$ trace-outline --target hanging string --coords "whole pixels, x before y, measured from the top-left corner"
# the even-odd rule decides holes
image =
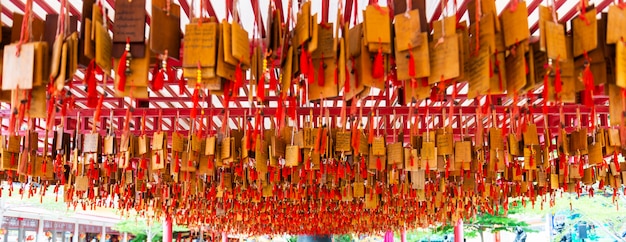
[[[22,22],[21,30],[20,39],[17,45],[17,49],[16,56],[20,56],[21,46],[25,43],[30,39],[30,30],[32,18],[32,8],[33,0],[27,0],[24,12],[24,16]]]

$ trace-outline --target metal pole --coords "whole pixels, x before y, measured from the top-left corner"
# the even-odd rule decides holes
[[[106,226],[102,226],[102,228],[100,242],[106,242]]]
[[[79,230],[79,225],[80,224],[76,223],[74,225],[74,230],[72,238],[72,242],[79,242],[79,235],[80,237]]]
[[[163,237],[162,237],[164,242],[171,242],[173,238],[172,231],[172,219],[170,218],[166,218],[163,224]]]
[[[462,219],[458,219],[457,223],[455,224],[454,231],[454,241],[457,242],[464,242],[463,221]]]
[[[43,219],[39,219],[39,221],[37,235],[35,238],[35,241],[38,242],[40,241],[40,238],[43,234],[44,236],[44,221]]]

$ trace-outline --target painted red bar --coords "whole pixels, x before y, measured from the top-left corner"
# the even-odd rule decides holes
[[[188,108],[164,108],[160,109],[150,108],[135,108],[132,115],[140,115],[145,111],[147,117],[158,117],[160,111],[163,117],[174,117],[178,114],[183,117],[189,116],[191,110]],[[381,115],[390,115],[395,112],[398,115],[408,115],[409,111],[409,107],[393,107],[376,110]],[[414,109],[419,116],[424,116],[428,109],[431,115],[442,113],[444,109],[448,110],[450,108],[445,106],[443,107],[419,107]],[[111,111],[114,117],[125,117],[126,113],[126,109],[102,109],[100,114],[104,117],[109,117]],[[587,107],[579,107],[576,104],[571,106],[566,106],[562,109],[564,114],[576,114],[578,107],[582,113],[589,113],[592,111]],[[68,117],[75,117],[77,113],[84,117],[92,117],[95,109],[75,109],[67,113]],[[456,107],[454,112],[462,111],[465,116],[475,116],[478,106],[473,106]],[[232,117],[243,117],[245,113],[249,112],[249,108],[235,108],[231,107],[228,114]],[[296,110],[298,115],[308,115],[311,110],[314,111],[314,116],[319,115],[319,108],[301,107]],[[596,113],[599,115],[604,115],[609,113],[609,107],[602,105],[596,105]],[[559,116],[559,107],[553,106],[547,108],[549,116]],[[267,108],[262,110],[265,117],[276,115],[276,108]],[[503,114],[510,107],[506,106],[494,106],[496,114]],[[339,115],[341,111],[341,107],[328,107],[330,115]],[[543,113],[543,107],[528,107],[533,113],[538,114]],[[0,117],[8,117],[10,110],[0,110]],[[366,117],[372,110],[366,107],[362,113]],[[216,107],[214,110],[219,113],[224,109]],[[212,109],[205,109],[206,113]]]

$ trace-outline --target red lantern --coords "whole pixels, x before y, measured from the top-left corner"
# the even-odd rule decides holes
[[[48,230],[45,234],[45,235],[47,238],[51,238],[52,237],[52,233],[49,231]]]
[[[6,229],[2,228],[0,228],[0,235],[2,235],[6,234]]]

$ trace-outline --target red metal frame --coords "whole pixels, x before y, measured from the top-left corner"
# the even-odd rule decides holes
[[[166,122],[162,122],[164,130],[173,130],[173,118],[179,113],[181,117],[179,125],[190,127],[193,121],[189,120],[191,98],[192,94],[188,89],[184,89],[184,94],[180,95],[169,86],[179,84],[171,81],[161,92],[152,92],[149,101],[151,108],[135,108],[132,123],[139,124],[139,118],[145,110],[147,121],[148,130],[155,129],[161,111]],[[408,117],[409,108],[404,106],[392,106],[397,94],[393,88],[363,98],[364,101],[373,101],[373,105],[365,105],[363,116],[366,121],[370,111],[375,108],[380,116],[390,120],[396,119],[397,116]],[[455,107],[455,114],[451,120],[456,134],[460,132],[459,127],[467,127],[470,135],[476,126],[476,111],[487,97],[468,101],[466,94],[457,95],[456,101],[466,106]],[[113,111],[114,125],[120,131],[127,108],[134,104],[127,99],[113,97],[112,79],[107,86],[103,86],[108,96],[104,99],[105,105],[113,108],[103,108],[100,124],[108,123],[109,113]],[[72,92],[76,97],[77,109],[68,113],[66,124],[70,127],[75,121],[76,114],[80,113],[82,120],[80,129],[84,132],[90,132],[94,109],[85,109],[86,95],[82,81],[75,77]],[[432,114],[428,121],[431,127],[440,127],[443,119],[440,113],[451,105],[452,100],[434,102],[429,100],[423,100],[417,103],[416,114],[421,120],[422,128],[426,123],[425,115],[427,110]],[[248,107],[242,103],[248,102],[249,89],[245,84],[242,92],[247,95],[232,99],[229,114],[230,120],[237,123],[244,114],[250,115],[261,107],[256,107],[256,103],[248,103]],[[211,97],[201,104],[205,107],[205,114],[213,128],[219,128],[216,124],[216,120],[222,120],[223,114],[224,100],[222,96],[215,96],[218,102],[214,105]],[[596,111],[600,118],[602,126],[606,126],[608,117],[608,96],[595,96]],[[265,98],[270,104],[263,108],[264,118],[274,121],[276,111],[275,104],[279,99],[275,96],[270,96]],[[576,104],[564,104],[563,111],[568,121],[574,119],[578,108],[584,113],[588,113],[589,109]],[[541,105],[540,94],[534,94],[537,106],[528,107],[537,114],[535,120],[541,133],[544,128]],[[548,123],[552,132],[559,123],[559,108],[551,105],[548,109]],[[313,110],[313,120],[319,117],[319,103],[311,106],[298,108],[298,121]],[[338,105],[343,98],[338,97],[327,99],[333,103],[327,107],[332,117],[340,116],[341,109]],[[503,115],[508,108],[515,104],[505,105],[494,105],[500,123],[510,123],[508,115]],[[457,16],[465,15],[470,0],[462,0],[458,6]],[[353,11],[353,0],[347,0],[345,8],[345,20],[349,20]],[[491,95],[492,103],[506,103],[510,98],[505,95]],[[534,0],[528,3],[528,14],[535,12],[542,0]],[[179,0],[180,7],[187,16],[191,15],[189,3],[185,0]],[[559,20],[568,21],[577,14],[576,5]],[[43,0],[34,1],[48,13],[56,12]],[[215,16],[215,11],[209,0],[204,0],[209,16]],[[599,13],[613,1],[605,0],[596,5]],[[439,19],[442,13],[438,6],[431,17],[431,21]],[[10,0],[14,5],[23,10],[25,6],[18,0]],[[73,15],[80,16],[80,12],[70,4],[70,10]],[[10,110],[2,109],[0,113],[0,117],[8,117]],[[558,10],[564,4],[566,0],[559,0],[555,2]],[[492,119],[488,118],[481,121],[487,128]],[[255,12],[258,5],[257,0],[250,0]],[[530,29],[531,32],[536,32],[538,24],[534,23]],[[180,66],[180,62],[172,60],[169,64],[173,66]],[[12,17],[6,8],[3,8],[2,14]],[[459,91],[468,84],[462,83],[456,87]],[[391,131],[391,122],[387,123],[388,136]],[[114,8],[114,0],[107,0],[108,4]],[[172,103],[178,103],[185,108],[177,108]],[[381,117],[378,122],[379,127],[384,123]],[[408,133],[406,121],[404,126],[404,133]],[[282,1],[277,1],[277,7],[282,7]],[[339,120],[335,118],[333,123],[336,127]],[[584,114],[583,120],[588,119],[588,114]],[[214,113],[210,118],[209,112]],[[151,18],[147,13],[147,20]],[[263,25],[261,18],[259,25]],[[461,110],[463,115],[458,114]],[[57,116],[56,121],[61,119]]]

